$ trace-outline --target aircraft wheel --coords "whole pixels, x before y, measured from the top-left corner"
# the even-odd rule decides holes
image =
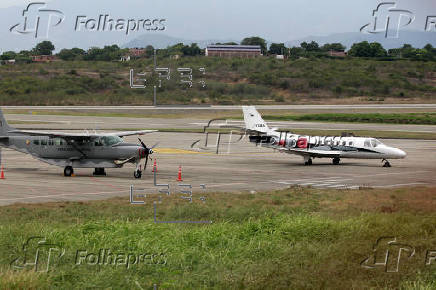
[[[72,176],[73,173],[74,175],[74,171],[72,167],[71,166],[67,166],[66,168],[65,166],[64,172],[64,176],[68,177]]]
[[[106,176],[105,168],[95,168],[95,170],[93,174],[95,176]]]
[[[335,165],[339,165],[340,161],[340,158],[334,158],[333,161],[334,166]]]
[[[391,163],[390,165],[389,161],[386,160],[384,164],[383,163],[383,167],[389,167],[387,168],[391,167]]]
[[[313,163],[312,159],[309,159],[309,160],[305,162],[306,167],[307,166],[311,166]]]
[[[134,172],[134,176],[137,180],[138,179],[142,177],[142,171],[137,170],[135,171]]]

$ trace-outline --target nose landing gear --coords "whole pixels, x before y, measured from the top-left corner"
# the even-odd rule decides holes
[[[384,162],[383,167],[387,167],[387,168],[391,167],[391,165],[389,161],[385,159],[383,159],[382,162]]]
[[[136,179],[140,179],[142,176],[142,169],[140,164],[139,161],[136,165],[136,170],[134,172],[134,176]]]
[[[134,176],[136,179],[140,179],[142,176],[142,171],[138,170],[135,170],[134,172]]]

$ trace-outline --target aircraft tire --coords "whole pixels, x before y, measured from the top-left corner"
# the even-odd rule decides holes
[[[334,166],[335,165],[339,165],[340,161],[340,158],[334,158],[333,161]]]
[[[138,179],[142,177],[142,172],[138,170],[134,171],[134,176],[137,180]]]
[[[67,177],[71,177],[74,173],[74,171],[72,167],[70,166],[66,166],[64,170],[64,176]]]

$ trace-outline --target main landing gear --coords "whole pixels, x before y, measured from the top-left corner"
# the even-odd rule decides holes
[[[70,166],[66,166],[64,170],[64,176],[67,177],[71,177],[74,173],[74,171],[72,167]]]
[[[93,174],[95,176],[106,176],[105,168],[95,168],[95,170]]]
[[[336,157],[334,159],[333,157],[332,163],[335,165],[339,165],[340,161],[340,158]]]
[[[311,166],[313,163],[312,158],[308,158],[306,159],[305,157],[305,164],[304,162],[305,166]]]
[[[387,168],[391,167],[391,165],[389,161],[385,159],[383,159],[382,162],[384,162],[383,167],[387,167]]]

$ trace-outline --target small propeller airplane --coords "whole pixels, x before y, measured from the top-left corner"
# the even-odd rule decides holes
[[[101,176],[106,176],[105,168],[120,168],[129,163],[137,164],[134,173],[134,178],[141,178],[142,175],[141,160],[145,158],[144,169],[146,169],[149,157],[153,153],[153,149],[157,144],[151,147],[147,147],[142,140],[138,138],[140,145],[137,144],[125,143],[122,138],[126,136],[141,135],[156,132],[156,130],[133,131],[112,133],[104,133],[100,134],[87,132],[83,133],[74,133],[54,132],[32,131],[20,130],[10,127],[4,117],[0,108],[0,147],[6,147],[24,153],[32,155],[35,158],[46,163],[64,168],[64,176],[68,177],[74,175],[74,168],[95,168],[94,175]]]
[[[250,142],[258,144],[262,146],[272,148],[286,153],[299,155],[303,157],[305,165],[312,165],[314,158],[331,158],[334,165],[339,165],[341,158],[370,159],[380,159],[384,162],[383,167],[392,167],[388,159],[401,159],[405,158],[407,154],[400,149],[387,146],[375,138],[355,137],[305,136],[294,134],[287,132],[278,132],[276,128],[270,129],[257,111],[254,106],[243,106],[244,119],[245,123],[245,130],[249,135]]]

